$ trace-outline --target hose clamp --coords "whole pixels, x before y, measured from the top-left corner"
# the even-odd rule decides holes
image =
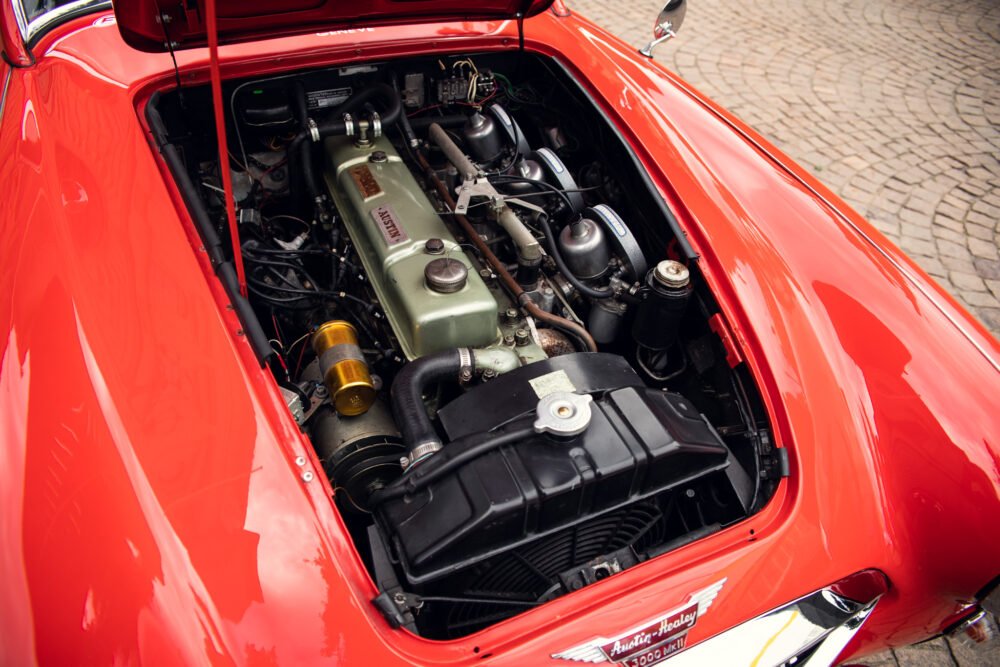
[[[426,441],[410,449],[408,456],[401,457],[400,462],[402,468],[406,471],[415,464],[432,455],[443,448],[441,443],[436,441]]]
[[[459,377],[460,381],[466,382],[472,379],[473,372],[474,368],[473,363],[473,356],[471,350],[468,348],[463,347],[458,349],[459,359]]]
[[[353,117],[348,113],[343,113],[343,121],[345,125],[345,136],[353,136],[355,132],[355,129]]]
[[[371,111],[370,121],[372,129],[372,138],[379,138],[382,134],[382,129],[381,118],[377,111]]]
[[[309,131],[311,138],[313,142],[319,142],[321,138],[319,130],[316,122],[311,118],[307,118],[307,127]]]

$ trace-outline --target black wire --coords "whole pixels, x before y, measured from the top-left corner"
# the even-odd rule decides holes
[[[546,239],[547,250],[554,260],[559,270],[576,289],[582,294],[593,299],[606,299],[614,296],[614,290],[609,287],[596,289],[586,285],[575,276],[566,264],[561,254],[553,231],[546,215],[538,215],[538,220]],[[530,183],[545,188],[561,197],[572,211],[573,207],[566,192],[540,180],[517,176],[500,176],[503,182],[510,182],[514,181]]]
[[[174,43],[170,36],[167,26],[169,22],[169,17],[166,17],[159,5],[158,0],[154,0],[157,14],[160,18],[160,22],[165,40],[165,44],[171,58],[173,66],[179,103],[182,109],[186,108],[179,69],[175,54]]]
[[[600,190],[603,186],[588,186],[590,187],[562,189],[555,189],[559,192],[566,193],[579,193]],[[551,196],[552,192],[548,191],[543,192],[536,192],[520,193],[507,196],[507,198],[518,198],[538,196]]]
[[[514,175],[500,174],[500,175],[488,177],[490,181],[499,180],[500,183],[519,182],[528,183],[547,190],[559,196],[572,212],[574,206],[565,191],[539,179],[535,179]]]
[[[274,255],[287,255],[291,256],[302,255],[324,255],[331,254],[329,251],[317,248],[292,250],[276,248],[244,247],[243,250],[244,255],[248,253],[254,253]]]
[[[374,506],[419,491],[472,461],[498,448],[524,440],[535,435],[534,427],[529,423],[516,423],[501,428],[495,431],[469,434],[448,443],[444,456],[451,456],[439,464],[429,468],[418,466],[390,485],[373,493],[369,503]]]
[[[606,299],[614,296],[614,291],[611,287],[595,288],[586,285],[575,276],[566,264],[562,256],[547,216],[543,214],[537,218],[545,236],[549,253],[554,259],[559,270],[570,283],[582,294],[593,299]]]
[[[271,267],[284,267],[300,273],[303,277],[317,287],[320,283],[313,278],[301,265],[275,260],[264,260],[252,257],[244,257],[248,262],[259,265]],[[286,277],[279,273],[277,274],[281,277],[283,281],[288,282]],[[293,287],[297,287],[295,284],[289,283]]]
[[[324,298],[332,300],[345,299],[356,303],[362,306],[368,311],[374,310],[375,305],[365,300],[345,292],[337,292],[329,291],[288,288],[268,284],[256,279],[248,278],[248,285],[253,284],[259,289],[271,290],[291,294],[301,295],[299,299],[292,300],[300,300],[301,298],[314,297]]]
[[[281,281],[285,284],[292,288],[297,289],[301,287],[301,283],[294,282],[289,278],[275,268],[271,267],[267,267],[267,272],[277,277]]]
[[[541,601],[526,601],[481,597],[477,597],[473,596],[469,597],[431,596],[419,596],[420,601],[431,602],[466,603],[489,604],[516,606],[522,607],[527,606],[531,607],[543,604]]]

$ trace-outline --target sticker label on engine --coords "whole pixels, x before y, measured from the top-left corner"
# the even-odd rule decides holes
[[[564,392],[575,393],[577,389],[564,370],[559,370],[538,377],[528,381],[539,399],[556,392]]]
[[[620,218],[614,211],[604,204],[600,204],[593,209],[601,215],[606,223],[615,233],[618,237],[625,237],[628,232],[623,222]]]
[[[403,229],[393,209],[388,205],[382,205],[371,210],[371,216],[380,230],[388,245],[393,245],[407,241],[409,237]]]
[[[350,175],[354,181],[363,199],[367,200],[383,192],[373,174],[368,166],[363,164],[354,167],[349,170]]]
[[[352,90],[349,86],[343,88],[339,88],[311,91],[307,92],[307,107],[310,111],[339,105],[345,101],[350,97]]]

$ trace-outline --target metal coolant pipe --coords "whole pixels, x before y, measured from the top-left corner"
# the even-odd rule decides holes
[[[464,215],[453,216],[468,239],[477,249],[497,275],[502,285],[527,313],[538,320],[567,333],[578,342],[581,351],[597,352],[597,345],[585,328],[575,322],[543,310],[536,305],[508,271],[505,266],[478,234],[472,225]],[[430,166],[422,152],[415,152],[418,163],[447,206],[454,210],[455,201],[448,189]]]
[[[461,150],[448,135],[444,129],[437,123],[432,123],[429,128],[429,136],[442,151],[451,163],[455,166],[463,180],[473,180],[481,172],[478,168]]]

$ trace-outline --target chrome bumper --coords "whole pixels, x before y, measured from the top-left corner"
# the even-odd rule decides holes
[[[832,665],[845,647],[862,626],[878,602],[878,598],[868,603],[859,603],[839,595],[829,588],[825,588],[743,623],[674,655],[660,664],[671,667],[715,665],[762,667],[788,665],[806,665],[813,667]]]

